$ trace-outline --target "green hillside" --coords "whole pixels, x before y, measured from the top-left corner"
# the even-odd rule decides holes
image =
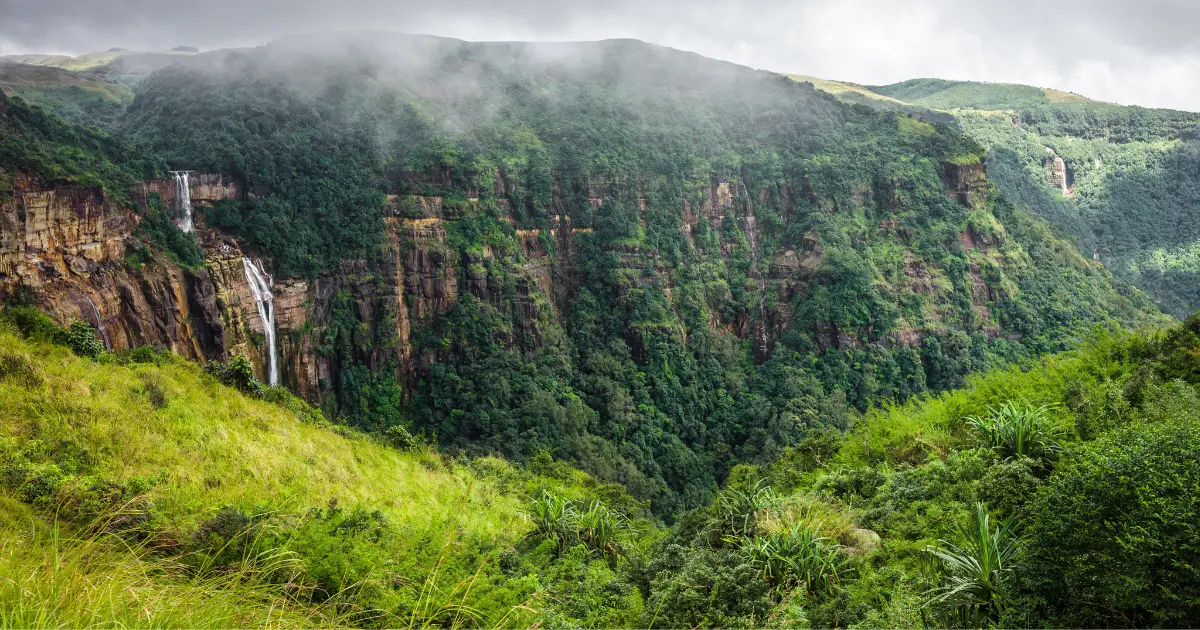
[[[939,110],[969,109],[980,110],[1006,110],[1023,109],[1053,103],[1097,103],[1077,94],[1018,84],[992,83],[935,79],[914,79],[885,86],[869,86],[865,89],[875,94],[901,102]]]
[[[916,115],[924,117],[923,108],[951,117],[958,128],[987,148],[989,176],[1010,199],[1051,222],[1061,234],[1069,236],[1083,252],[1103,262],[1113,272],[1151,294],[1163,310],[1181,318],[1200,308],[1197,251],[1200,200],[1194,189],[1198,113],[1115,105],[1064,92],[1023,85],[927,79],[916,79],[895,84],[865,88],[881,98],[866,98],[833,82],[817,83],[818,87],[846,101],[892,111],[902,103]],[[1064,160],[1067,194],[1052,184],[1054,156]]]
[[[239,236],[283,276],[312,278],[359,259],[381,275],[386,193],[440,198],[446,206],[445,243],[402,242],[402,251],[433,247],[447,262],[461,299],[449,310],[426,315],[410,300],[406,312],[359,320],[347,301],[334,306],[326,335],[339,362],[326,394],[329,413],[364,428],[403,424],[435,433],[446,447],[525,460],[543,449],[631,490],[665,517],[706,502],[736,463],[766,460],[816,426],[840,427],[871,403],[956,386],[966,373],[1035,353],[1061,349],[1095,325],[1134,325],[1157,317],[1143,295],[1122,286],[972,174],[983,148],[945,126],[845,105],[799,82],[682,52],[628,40],[567,44],[476,43],[437,38],[367,33],[289,38],[252,51],[217,51],[162,70],[143,82],[120,127],[175,167],[229,173],[268,195],[216,208],[204,217],[209,225]],[[401,406],[387,364],[372,358],[395,342],[387,321],[414,321],[415,390]],[[549,292],[533,278],[515,230],[539,231],[558,270]],[[549,230],[567,221],[580,232],[560,255]],[[946,190],[961,170],[965,192]],[[524,314],[530,301],[539,304],[536,321]]]
[[[72,122],[108,127],[118,119],[133,98],[133,93],[127,86],[110,80],[95,72],[74,72],[52,67],[6,62],[0,59],[0,91],[11,96],[18,96],[28,103],[50,110]]]
[[[123,625],[182,627],[366,624],[384,626],[464,625],[525,627],[557,609],[550,598],[562,588],[550,551],[535,543],[515,548],[534,527],[526,506],[544,491],[581,502],[625,496],[565,467],[543,462],[539,476],[492,458],[456,461],[409,439],[404,449],[323,422],[318,413],[281,391],[269,392],[274,404],[227,387],[197,366],[147,348],[126,355],[79,358],[68,348],[22,339],[13,323],[31,332],[53,329],[28,310],[9,309],[0,328],[0,487],[0,618],[3,627]],[[574,569],[612,575],[607,562],[600,557],[575,561]]]
[[[1099,337],[1078,351],[971,378],[967,388],[870,411],[848,432],[816,431],[771,464],[738,467],[712,504],[687,513],[670,529],[624,516],[641,510],[627,495],[544,457],[523,469],[494,458],[453,460],[396,433],[391,445],[324,422],[313,410],[279,390],[247,396],[193,365],[148,348],[116,356],[104,353],[85,324],[61,333],[29,309],[8,308],[0,329],[0,476],[0,622],[6,627],[300,627],[337,625],[403,627],[908,627],[1188,625],[1200,612],[1190,529],[1200,505],[1193,492],[1200,434],[1200,319],[1168,330]],[[17,331],[66,343],[67,347],[24,339]],[[984,573],[972,572],[985,551],[994,554]],[[982,527],[990,538],[972,544]]]

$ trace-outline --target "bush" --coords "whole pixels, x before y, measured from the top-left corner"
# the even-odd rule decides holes
[[[1025,605],[1003,621],[1005,625],[1137,626],[1182,627],[1200,623],[1200,496],[1195,489],[1200,486],[1200,425],[1193,420],[1166,419],[1157,423],[1140,423],[1117,430],[1083,447],[1075,459],[1064,465],[1044,483],[1029,507],[1030,521],[1023,538],[1027,541],[1020,561],[1021,591]]]
[[[2,313],[2,319],[14,326],[21,335],[31,340],[48,343],[54,343],[61,342],[62,329],[58,326],[43,312],[31,306],[18,306],[8,305]]]
[[[266,390],[255,376],[249,360],[243,356],[236,356],[226,363],[213,361],[205,366],[205,371],[212,375],[221,383],[253,396],[262,397]]]
[[[106,351],[102,342],[97,338],[94,330],[88,323],[80,321],[73,321],[65,331],[62,338],[65,345],[79,356],[96,360]]]
[[[985,417],[973,417],[968,419],[968,424],[978,433],[981,443],[1006,457],[1050,458],[1062,448],[1057,439],[1062,433],[1054,424],[1048,413],[1050,404],[1035,408],[1031,406],[1019,407],[1009,402],[997,408],[989,408],[989,414]]]

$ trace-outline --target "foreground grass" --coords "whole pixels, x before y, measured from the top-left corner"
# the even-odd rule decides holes
[[[0,473],[18,466],[52,467],[80,487],[96,480],[140,489],[134,510],[146,509],[152,534],[133,537],[107,533],[103,523],[60,522],[55,516],[69,492],[32,500],[25,487],[9,487],[0,498],[0,625],[6,627],[217,627],[339,625],[349,607],[321,604],[338,601],[339,592],[308,598],[314,586],[295,576],[341,550],[328,550],[300,557],[287,550],[298,535],[276,536],[274,546],[207,572],[186,545],[198,529],[229,508],[285,524],[293,532],[314,515],[336,515],[359,509],[403,536],[380,557],[391,580],[385,606],[371,613],[391,626],[528,624],[531,611],[520,607],[537,585],[498,591],[492,562],[497,551],[519,540],[529,528],[523,486],[499,482],[516,474],[503,460],[486,460],[465,466],[428,449],[400,451],[339,428],[306,423],[287,410],[221,385],[194,365],[174,358],[157,364],[104,365],[74,356],[66,348],[30,342],[0,325]],[[385,576],[368,565],[363,576],[346,589],[373,586]]]

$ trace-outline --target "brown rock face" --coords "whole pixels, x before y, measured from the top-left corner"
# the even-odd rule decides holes
[[[942,164],[943,180],[948,193],[958,199],[961,204],[977,208],[986,202],[988,191],[988,183],[985,166],[980,162],[961,164],[946,162]]]
[[[110,202],[100,189],[76,188],[39,189],[31,179],[18,179],[12,198],[0,206],[0,299],[24,285],[36,293],[38,305],[61,324],[76,319],[91,322],[114,350],[154,344],[199,361],[221,355],[221,348],[214,345],[219,322],[204,320],[214,313],[206,307],[204,297],[209,290],[206,276],[193,274],[160,259],[135,270],[124,263],[125,250],[138,220],[137,215]]]

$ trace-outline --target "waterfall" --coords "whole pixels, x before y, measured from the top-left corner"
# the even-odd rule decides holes
[[[242,257],[244,273],[254,298],[263,327],[268,347],[267,376],[268,385],[273,386],[278,385],[278,375],[275,338],[275,324],[272,289],[273,285],[273,280],[270,275],[266,274],[260,260],[257,265],[248,258]]]
[[[174,181],[175,198],[178,209],[182,211],[183,217],[179,224],[179,228],[184,232],[191,232],[193,228],[192,210],[190,198],[190,194],[189,175],[187,171],[170,171]]]
[[[752,257],[752,268],[759,290],[759,298],[760,316],[758,340],[760,355],[764,361],[768,355],[769,345],[768,326],[765,306],[766,282],[759,267],[758,246],[756,242],[757,234],[756,218],[748,209],[747,214],[744,218],[744,228],[751,251]]]
[[[85,297],[92,311],[95,322],[96,328],[100,335],[105,345],[106,350],[112,351],[112,347],[109,335],[105,326],[104,321],[98,308],[90,297]]]

